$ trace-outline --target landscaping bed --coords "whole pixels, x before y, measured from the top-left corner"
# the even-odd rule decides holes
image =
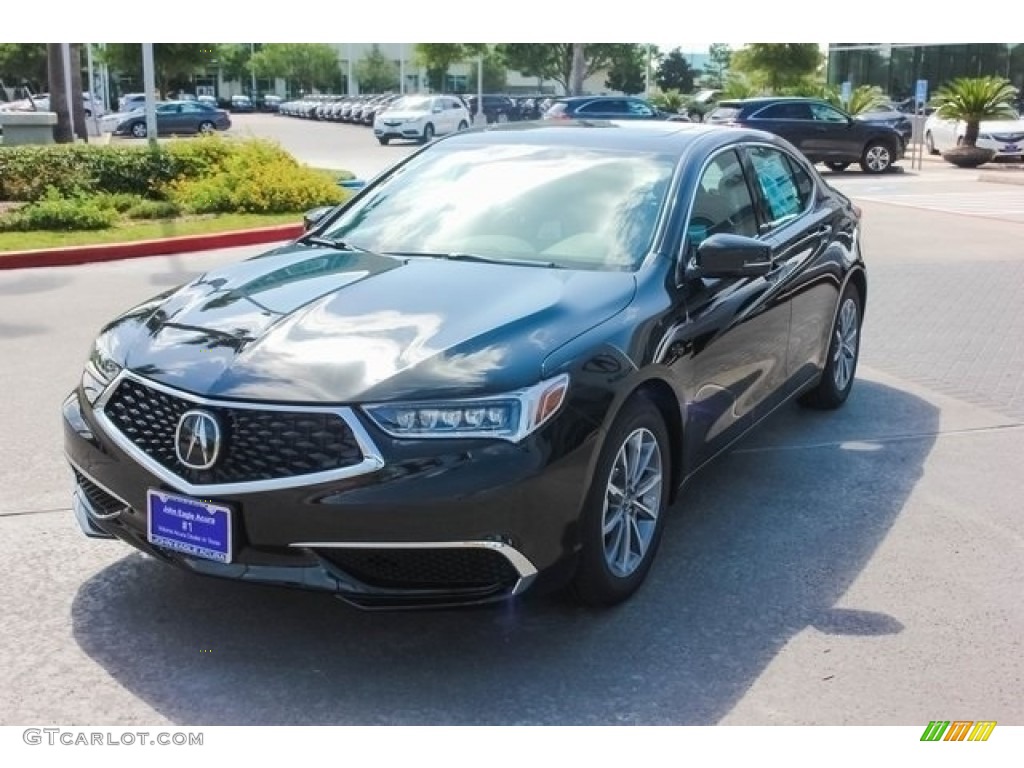
[[[213,233],[299,222],[302,212],[314,207],[341,203],[350,193],[337,184],[350,174],[325,172],[302,165],[274,143],[261,140],[227,140],[213,135],[191,141],[163,144],[156,148],[83,145],[65,145],[0,148],[0,252],[92,244],[129,242],[186,235]]]

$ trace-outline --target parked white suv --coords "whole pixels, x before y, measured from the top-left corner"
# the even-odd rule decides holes
[[[452,96],[422,95],[410,95],[398,99],[384,111],[374,117],[374,133],[380,144],[385,145],[392,139],[413,139],[425,143],[430,141],[433,137],[467,129],[473,120],[462,100]]]

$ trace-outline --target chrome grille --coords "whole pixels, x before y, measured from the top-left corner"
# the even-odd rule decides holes
[[[108,419],[130,442],[161,466],[194,485],[237,483],[288,478],[334,470],[359,464],[363,456],[355,437],[345,420],[335,413],[304,411],[266,410],[202,404],[202,409],[213,415],[221,425],[223,437],[221,455],[216,464],[208,470],[197,470],[186,467],[178,460],[175,449],[176,430],[182,414],[198,406],[192,401],[126,378],[122,380],[103,408]]]

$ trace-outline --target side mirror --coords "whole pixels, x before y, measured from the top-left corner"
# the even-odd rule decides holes
[[[314,228],[325,216],[333,210],[333,206],[321,206],[312,209],[306,212],[303,217],[303,230],[307,232]]]
[[[758,240],[744,236],[729,234],[715,234],[702,241],[696,250],[695,255],[685,269],[685,278],[692,279],[702,277],[752,277],[766,275],[772,268],[771,248]]]

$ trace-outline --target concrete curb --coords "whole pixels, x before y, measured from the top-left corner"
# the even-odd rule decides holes
[[[0,253],[0,270],[7,269],[73,265],[78,264],[182,253],[292,240],[302,234],[303,228],[301,222],[254,229],[166,238],[125,243],[115,243],[9,252]]]
[[[1024,185],[1024,168],[1005,169],[981,169],[978,176],[978,181],[994,183]]]

